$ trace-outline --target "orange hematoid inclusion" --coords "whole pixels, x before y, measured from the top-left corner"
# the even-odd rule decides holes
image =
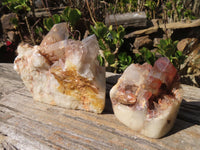
[[[58,89],[61,93],[75,97],[76,99],[81,101],[84,107],[84,109],[88,111],[89,109],[89,105],[91,104],[95,107],[99,109],[103,109],[104,105],[102,99],[98,98],[97,98],[96,94],[98,94],[98,90],[93,83],[86,78],[83,77],[78,74],[75,67],[69,67],[71,68],[64,71],[63,70],[61,67],[54,67],[50,69],[50,71],[54,76],[59,83],[60,84],[58,88]]]

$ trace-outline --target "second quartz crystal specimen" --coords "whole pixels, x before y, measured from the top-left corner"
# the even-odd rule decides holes
[[[73,40],[68,38],[67,26],[65,22],[54,26],[46,36],[43,40],[39,46],[31,46],[27,44],[20,44],[17,49],[18,55],[15,60],[14,65],[15,70],[19,73],[25,85],[31,92],[35,100],[46,103],[60,106],[73,109],[79,109],[99,113],[103,111],[105,103],[105,69],[98,64],[97,57],[99,50],[98,42],[94,35],[88,37],[80,41]]]
[[[110,94],[111,100],[113,105],[113,109],[116,117],[123,123],[134,130],[139,132],[144,135],[148,137],[157,138],[164,136],[172,127],[176,118],[179,107],[182,100],[181,95],[181,90],[179,86],[177,71],[171,62],[165,57],[160,57],[155,63],[153,67],[146,63],[142,65],[137,64],[133,64],[128,67],[123,74],[119,79],[116,85],[111,89]]]

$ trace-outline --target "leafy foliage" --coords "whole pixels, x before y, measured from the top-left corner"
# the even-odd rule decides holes
[[[155,20],[155,14],[156,12],[155,11],[157,7],[156,2],[153,0],[147,0],[144,5],[148,11],[147,10],[147,15],[149,19],[150,19],[154,18]]]
[[[139,52],[141,53],[137,53],[135,54],[136,60],[136,62],[141,64],[145,62],[149,63],[149,64],[153,65],[154,63],[157,59],[156,55],[154,54],[156,53],[151,51],[145,47],[142,48],[142,50],[141,48]]]
[[[70,23],[71,26],[75,26],[75,25],[79,20],[81,16],[81,14],[80,10],[79,10],[75,8],[76,9],[70,9],[72,8],[69,7],[65,8],[65,9],[62,15],[63,20],[65,20],[65,21]]]
[[[138,0],[119,0],[118,2],[114,4],[110,2],[109,11],[116,13],[119,13],[132,12],[137,10],[137,6]]]
[[[155,10],[156,6],[156,2],[152,0],[146,0],[146,3],[144,5],[151,10]]]
[[[53,25],[61,22],[60,17],[60,16],[56,14],[51,17],[43,19],[43,23],[46,30],[49,31],[50,31],[50,30],[53,26]]]
[[[126,52],[123,52],[119,54],[118,57],[119,61],[118,59],[119,72],[123,72],[131,63],[133,63],[132,57],[129,55],[128,56]]]
[[[43,31],[42,27],[37,26],[35,30],[35,32],[38,36],[39,35],[43,33]]]
[[[178,21],[182,19],[194,19],[196,18],[192,12],[192,10],[186,7],[183,0],[169,0],[171,1],[167,1],[165,4],[166,7],[165,10],[167,13],[168,17],[173,19],[174,21]]]
[[[100,48],[103,52],[104,57],[101,59],[104,59],[104,64],[108,67],[114,68],[116,72],[118,69],[117,65],[118,63],[118,59],[117,54],[120,48],[124,42],[125,29],[121,26],[119,26],[116,30],[115,28],[114,30],[112,26],[106,27],[106,25],[104,23],[100,22],[96,22],[95,26],[90,26],[91,28],[91,33],[94,33],[96,36],[98,40]]]
[[[31,10],[30,1],[28,0],[3,0],[2,4],[6,6],[10,11],[16,13],[17,17],[16,19],[12,20],[11,19],[11,23],[15,24],[14,25],[14,28],[17,29],[18,29],[21,41],[22,40],[23,42],[23,40],[20,29],[19,28],[19,17],[17,16],[22,16],[20,17],[24,19],[24,20],[30,36],[32,43],[35,44],[35,42],[33,34],[30,28],[30,23],[29,25],[28,17],[27,15],[30,10]]]
[[[31,10],[30,5],[30,4],[29,0],[3,0],[2,4],[5,5],[11,10],[16,13],[17,13],[21,10],[25,12],[27,12]]]
[[[168,58],[174,65],[175,66],[179,69],[181,64],[183,63],[186,58],[186,57],[182,52],[177,50],[177,45],[178,41],[173,41],[170,39],[163,40],[163,39],[159,42],[161,43],[157,46],[158,48],[157,52],[159,53],[163,56]]]
[[[54,24],[60,23],[64,21],[68,22],[71,27],[73,28],[79,20],[81,16],[81,12],[77,9],[75,9],[77,8],[73,9],[69,7],[66,7],[62,14],[61,15],[55,14],[51,17],[43,19],[43,23],[46,30],[48,31],[52,28]]]
[[[170,60],[177,69],[180,69],[180,65],[184,63],[184,60],[188,57],[182,53],[183,52],[177,50],[177,45],[178,41],[173,41],[170,39],[165,39],[167,40],[162,39],[161,41],[160,39],[160,44],[157,45],[157,51],[155,52],[150,51],[150,50],[145,47],[144,47],[138,51],[140,52],[135,54],[135,60],[134,58],[135,63],[137,63],[144,64],[142,63],[146,62],[150,64],[153,65],[156,60],[161,56],[166,57]]]

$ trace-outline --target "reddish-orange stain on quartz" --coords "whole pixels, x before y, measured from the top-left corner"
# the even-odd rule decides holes
[[[90,103],[91,104],[97,108],[103,108],[104,106],[102,100],[103,99],[97,98],[96,94],[98,94],[98,90],[91,81],[90,81],[86,78],[83,77],[78,74],[76,69],[75,67],[71,67],[68,69],[64,71],[63,70],[61,67],[52,67],[50,70],[59,83],[60,85],[58,88],[59,91],[64,94],[69,95],[76,98],[76,99],[81,101],[85,110],[89,110]]]

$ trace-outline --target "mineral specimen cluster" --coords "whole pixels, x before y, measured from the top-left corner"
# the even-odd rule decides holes
[[[114,112],[116,117],[123,123],[134,130],[137,131],[146,136],[154,138],[159,138],[165,135],[172,127],[176,118],[179,107],[182,100],[181,95],[181,89],[179,86],[177,71],[171,62],[165,57],[160,57],[155,63],[153,67],[146,63],[142,65],[136,64],[132,64],[127,68],[123,74],[119,79],[116,85],[111,89],[110,94]]]
[[[43,40],[40,45],[32,46],[25,44],[20,44],[17,49],[18,55],[14,62],[14,68],[20,75],[25,85],[30,91],[32,94],[34,99],[41,102],[73,109],[79,109],[97,113],[101,113],[103,111],[105,103],[105,69],[98,64],[97,57],[99,50],[98,42],[95,36],[93,35],[86,38],[81,41],[71,40],[73,39],[68,39],[68,31],[66,23],[61,23],[53,26],[53,27]]]

